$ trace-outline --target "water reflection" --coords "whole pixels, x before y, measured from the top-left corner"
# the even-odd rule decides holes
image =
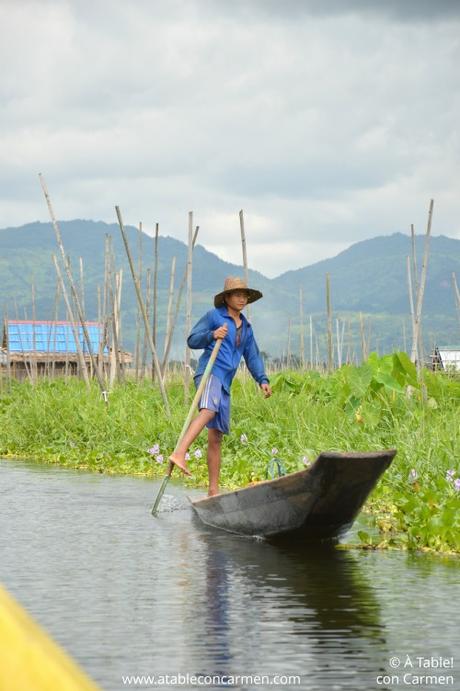
[[[199,550],[205,569],[205,585],[202,602],[206,609],[201,635],[207,642],[207,654],[204,667],[197,671],[231,674],[240,673],[297,673],[303,677],[303,688],[319,688],[314,684],[326,684],[326,678],[343,688],[344,679],[363,675],[372,678],[381,665],[382,653],[386,646],[385,627],[382,623],[380,607],[373,587],[359,565],[359,558],[349,552],[336,550],[333,546],[310,548],[307,552],[219,533],[200,525],[198,537]],[[199,622],[195,619],[194,634],[199,630]]]
[[[150,482],[129,478],[103,476],[0,462],[0,579],[47,629],[79,661],[104,690],[120,690],[122,675],[156,673],[301,674],[303,690],[374,689],[378,672],[387,672],[390,654],[432,654],[451,656],[460,648],[460,625],[454,604],[460,597],[458,563],[417,555],[410,557],[402,553],[351,552],[305,547],[301,550],[240,538],[204,526],[193,519],[181,485],[169,484],[164,513],[155,521],[149,514],[156,488]]]

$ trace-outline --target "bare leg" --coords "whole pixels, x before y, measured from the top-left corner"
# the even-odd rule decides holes
[[[208,449],[207,453],[208,467],[209,483],[208,496],[213,496],[219,494],[219,479],[221,459],[221,445],[223,433],[219,430],[215,429],[208,429]]]
[[[191,475],[189,470],[185,461],[185,454],[190,446],[200,433],[208,422],[215,416],[215,412],[204,408],[199,411],[198,416],[193,419],[188,428],[178,448],[169,456],[169,460],[176,465],[187,475]]]

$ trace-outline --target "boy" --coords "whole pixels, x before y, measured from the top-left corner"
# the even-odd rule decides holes
[[[169,460],[180,468],[186,475],[190,475],[185,459],[186,451],[206,425],[208,429],[208,450],[207,454],[209,481],[208,497],[219,493],[219,480],[222,436],[229,433],[230,401],[230,388],[241,358],[244,357],[249,370],[263,391],[266,398],[272,395],[261,357],[250,325],[242,311],[247,304],[254,302],[262,297],[261,291],[248,288],[246,282],[242,278],[229,277],[225,279],[224,290],[214,297],[215,309],[209,311],[197,322],[187,340],[188,346],[193,349],[205,349],[199,360],[194,379],[197,388],[217,338],[223,339],[215,362],[199,403],[199,414],[191,423],[177,451],[170,456]]]

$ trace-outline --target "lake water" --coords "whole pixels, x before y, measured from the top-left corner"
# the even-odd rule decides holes
[[[159,483],[143,479],[106,476],[26,463],[0,460],[0,581],[51,635],[74,657],[103,690],[154,688],[152,679],[126,680],[131,675],[169,676],[170,688],[189,689],[192,675],[222,675],[206,688],[228,688],[236,675],[254,675],[254,679],[239,680],[233,688],[245,689],[260,688],[316,690],[430,688],[460,689],[460,561],[424,555],[339,550],[323,547],[301,552],[204,528],[192,514],[183,485],[170,482],[157,520],[149,514]],[[436,659],[453,660],[454,668],[439,669]],[[413,682],[425,674],[434,678],[437,683]],[[255,675],[269,676],[261,684]],[[442,673],[449,683],[438,683]]]

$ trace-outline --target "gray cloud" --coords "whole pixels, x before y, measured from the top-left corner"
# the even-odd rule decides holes
[[[195,209],[202,243],[231,261],[240,261],[238,209],[246,209],[251,266],[273,274],[321,259],[364,237],[407,229],[412,221],[423,227],[429,197],[436,196],[434,231],[460,236],[459,165],[459,104],[460,20],[451,3],[396,2],[284,3],[168,2],[61,2],[46,0],[42,2],[0,3],[0,60],[6,65],[0,85],[0,227],[47,217],[36,174],[44,172],[61,218],[82,217],[114,221],[113,204],[121,204],[128,222],[143,220],[148,229],[157,219],[166,233],[185,238],[187,210]]]

